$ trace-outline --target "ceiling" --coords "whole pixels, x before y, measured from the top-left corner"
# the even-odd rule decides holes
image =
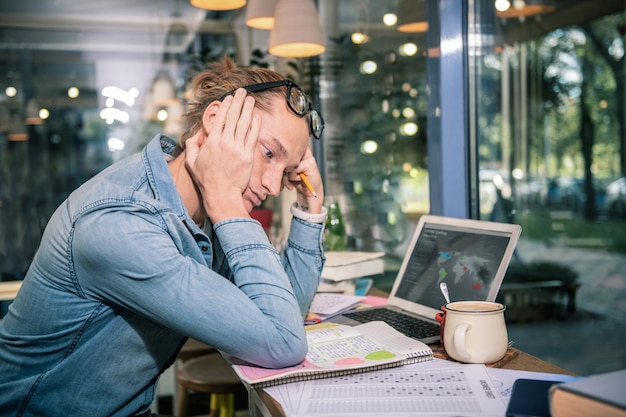
[[[0,79],[23,77],[27,72],[32,75],[30,88],[41,94],[43,90],[64,89],[69,79],[79,86],[96,86],[116,81],[121,88],[147,87],[163,64],[163,58],[168,54],[184,54],[199,34],[221,36],[260,37],[259,31],[242,33],[244,9],[224,12],[210,12],[193,7],[185,0],[0,0]],[[510,39],[522,40],[525,34],[531,33],[535,35],[568,22],[572,24],[582,17],[605,14],[624,9],[624,0],[558,0],[557,10],[538,19],[507,22],[506,30]],[[345,31],[362,28],[385,39],[403,36],[393,29],[382,27],[381,18],[385,12],[397,10],[398,0],[338,0],[339,26]]]
[[[165,44],[165,38],[172,23],[179,23],[182,30],[187,29],[187,36],[179,36],[180,43],[168,45],[172,52],[189,42],[189,37],[200,29],[221,32],[232,31],[230,22],[219,19],[205,21],[206,12],[189,5],[187,1],[179,0],[85,0],[81,1],[67,0],[26,0],[14,1],[0,0],[0,11],[2,15],[0,47],[10,49],[17,47],[40,51],[66,51],[130,53],[148,53],[161,52]]]
[[[82,105],[92,105],[96,96],[96,90],[106,85],[115,85],[125,89],[136,87],[146,92],[167,54],[184,54],[198,33],[233,34],[231,12],[213,13],[190,6],[187,0],[22,0],[18,1],[0,0],[0,80],[8,76],[9,81],[20,80],[27,96],[55,97],[57,101],[69,100],[64,93],[70,84],[81,88],[81,100],[90,100]]]
[[[553,30],[591,21],[613,13],[623,12],[626,7],[626,0],[553,0],[554,5],[556,6],[554,10],[537,18],[513,19],[505,19],[501,21],[507,42],[510,43],[521,42],[544,35]]]
[[[243,23],[246,8],[230,11],[206,11],[191,6],[187,0],[0,0],[0,50],[64,51],[98,53],[133,54],[168,53],[184,53],[196,34],[233,35]],[[338,4],[340,25],[354,27],[368,24],[373,31],[382,26],[381,19],[384,12],[395,11],[398,0],[340,0]],[[262,35],[261,31],[256,31],[254,35]]]
[[[186,0],[0,0],[0,51],[35,51],[39,54],[46,51],[97,54],[128,54],[134,57],[166,53],[184,53],[197,33],[224,35],[233,34],[238,28],[233,23],[242,17],[245,9],[223,12],[209,12],[192,7]],[[538,19],[526,19],[522,22],[511,20],[508,29],[516,38],[520,38],[520,27],[532,27],[536,31],[592,15],[601,15],[624,9],[624,0],[554,0],[558,7],[555,11]],[[353,27],[367,24],[372,32],[380,28],[383,13],[396,10],[399,0],[337,0],[339,10],[339,26]],[[386,33],[393,35],[393,30]]]
[[[267,37],[267,32],[247,29],[243,21],[245,9],[218,12],[202,10],[191,6],[187,0],[0,0],[0,81],[20,79],[27,84],[27,96],[64,96],[58,93],[70,83],[79,87],[85,92],[96,87],[114,82],[121,88],[139,87],[145,89],[163,66],[164,59],[168,56],[187,54],[199,34],[217,39],[210,45],[217,45],[223,37],[258,38]],[[375,19],[379,22],[383,12],[395,10],[397,1],[343,0],[337,4],[342,15],[339,20],[343,24],[355,26],[355,22],[363,22]],[[374,23],[374,29],[383,24]]]

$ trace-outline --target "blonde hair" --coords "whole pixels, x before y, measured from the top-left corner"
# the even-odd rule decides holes
[[[197,133],[202,127],[202,120],[204,112],[209,104],[220,99],[224,95],[238,88],[253,84],[284,80],[284,76],[275,71],[263,68],[238,67],[230,57],[224,56],[221,60],[209,63],[205,69],[195,76],[190,86],[190,96],[187,102],[186,110],[183,116],[184,130],[178,141],[178,149],[184,149],[185,141]],[[267,112],[270,108],[270,96],[279,94],[286,95],[286,87],[280,87],[249,94],[255,95],[256,105]]]

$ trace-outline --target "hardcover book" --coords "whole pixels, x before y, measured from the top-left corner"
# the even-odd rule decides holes
[[[321,279],[332,281],[340,281],[359,278],[365,276],[376,275],[384,273],[384,267],[383,252],[333,251],[325,252],[326,262],[321,274]]]
[[[626,398],[625,394],[626,378],[626,369],[607,373],[598,374],[555,385],[550,389],[550,406],[552,417],[626,417]]]

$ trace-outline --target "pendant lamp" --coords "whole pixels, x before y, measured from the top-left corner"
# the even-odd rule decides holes
[[[156,78],[153,83],[151,93],[154,106],[160,107],[167,106],[177,101],[176,94],[176,90],[173,81],[167,72],[163,70],[158,73]]]
[[[397,11],[398,21],[397,31],[408,33],[420,33],[428,31],[428,23],[426,15],[426,5],[424,0],[400,0]]]
[[[184,108],[183,104],[179,101],[178,101],[167,107],[168,116],[163,128],[164,133],[172,137],[176,137],[182,133],[184,128],[183,123],[183,116]]]
[[[496,15],[501,18],[521,18],[545,14],[554,11],[556,7],[554,0],[511,0],[509,7],[505,10],[497,10]]]
[[[9,132],[7,136],[7,140],[15,142],[20,141],[27,141],[29,138],[26,128],[26,126],[17,114],[16,114],[11,117],[9,124]]]
[[[158,107],[154,104],[151,93],[148,93],[145,99],[143,106],[142,115],[142,119],[146,121],[152,121],[157,120],[156,114],[158,109]]]
[[[36,99],[31,98],[28,102],[26,107],[26,111],[25,124],[28,125],[39,125],[43,124],[43,121],[39,115],[40,107]]]
[[[10,121],[11,117],[9,108],[5,105],[4,104],[0,104],[0,132],[8,132],[9,130]]]
[[[319,55],[325,51],[324,40],[318,14],[313,0],[278,0],[275,9],[275,22],[269,38],[269,53],[279,57],[295,58],[308,57]]]
[[[211,10],[229,10],[238,9],[246,5],[246,0],[190,0],[190,4],[195,7],[202,9]]]
[[[276,4],[276,0],[249,0],[249,1],[246,7],[246,25],[252,28],[258,29],[269,30],[273,28],[275,19],[274,18],[274,13]]]

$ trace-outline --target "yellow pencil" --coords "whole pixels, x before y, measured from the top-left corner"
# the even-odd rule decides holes
[[[315,198],[317,198],[317,195],[314,189],[308,179],[304,173],[300,173],[299,175],[300,175],[302,181],[310,192],[312,193]]]

